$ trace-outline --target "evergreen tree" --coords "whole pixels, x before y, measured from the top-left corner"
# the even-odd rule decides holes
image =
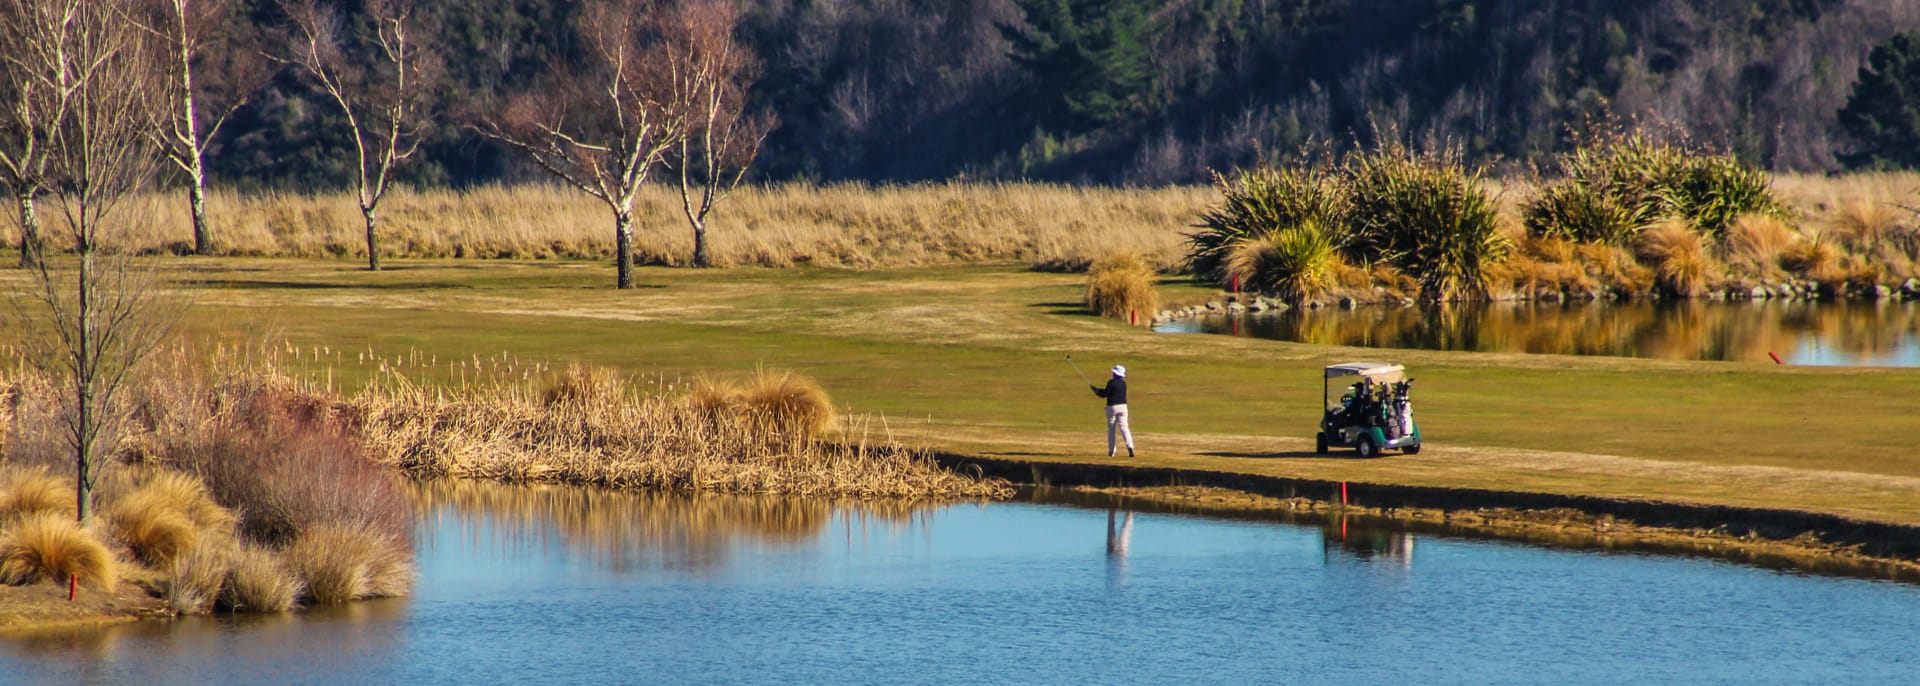
[[[1845,106],[1839,113],[1839,123],[1863,146],[1855,153],[1841,158],[1851,166],[1910,168],[1920,167],[1920,31],[1897,34],[1888,42],[1873,49]]]
[[[1028,72],[1031,82],[1024,97],[1038,126],[1046,130],[1069,135],[1084,133],[1117,122],[1147,107],[1146,98],[1154,79],[1148,46],[1154,0],[1015,0],[1025,18],[1025,26],[1003,26],[1001,30],[1010,43],[1014,62]]]

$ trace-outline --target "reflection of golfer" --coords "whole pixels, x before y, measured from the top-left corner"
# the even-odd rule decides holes
[[[1124,515],[1124,522],[1116,526],[1116,512],[1110,508],[1108,515],[1107,548],[1109,555],[1122,558],[1126,555],[1130,540],[1130,533],[1134,514],[1130,511]]]
[[[1130,457],[1134,457],[1134,441],[1130,430],[1127,393],[1126,370],[1123,365],[1116,365],[1111,369],[1112,377],[1107,383],[1104,389],[1089,385],[1096,395],[1106,399],[1106,414],[1108,429],[1108,441],[1109,457],[1114,457],[1116,450],[1115,435],[1117,431],[1123,439]]]

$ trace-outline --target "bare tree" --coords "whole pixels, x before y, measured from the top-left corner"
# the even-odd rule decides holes
[[[129,18],[135,0],[1,0],[0,45],[11,46],[11,57],[35,88],[65,95],[59,118],[44,121],[46,189],[61,210],[55,225],[72,243],[77,257],[71,264],[48,257],[35,261],[32,298],[45,306],[39,316],[28,316],[21,340],[30,358],[59,381],[67,408],[59,414],[76,461],[78,516],[88,520],[101,458],[112,450],[101,438],[131,371],[154,349],[172,321],[156,290],[106,240],[127,221],[114,213],[121,201],[139,190],[151,176],[156,161],[144,127],[158,88],[152,80],[154,56]]]
[[[580,10],[578,28],[584,48],[581,64],[555,66],[548,82],[511,98],[505,107],[482,118],[476,125],[480,133],[520,150],[545,171],[606,204],[614,216],[618,289],[633,288],[632,217],[634,198],[651,170],[678,141],[684,107],[665,84],[663,47],[658,39],[660,14],[655,0],[588,0]]]
[[[664,69],[673,92],[671,100],[685,104],[684,131],[676,137],[679,145],[665,158],[669,167],[676,169],[683,210],[694,234],[693,267],[710,267],[712,263],[707,234],[707,219],[715,204],[740,184],[775,121],[770,115],[749,115],[745,110],[747,90],[760,73],[760,60],[735,36],[744,10],[733,0],[687,0],[661,15]]]
[[[292,54],[285,58],[337,104],[350,126],[357,157],[356,184],[359,207],[364,219],[370,270],[380,270],[377,230],[377,208],[392,184],[395,171],[419,150],[433,122],[434,97],[443,77],[443,66],[421,31],[421,14],[413,0],[364,0],[363,29],[349,29],[335,6],[314,0],[282,0],[282,5],[291,25]]]
[[[35,201],[46,186],[48,155],[54,123],[62,119],[73,94],[70,84],[51,79],[43,67],[55,45],[10,41],[8,50],[0,51],[0,96],[5,106],[0,112],[0,179],[13,194],[21,227],[19,266],[29,269],[39,262],[43,243]],[[60,37],[71,28],[63,15],[64,5],[30,0],[5,0],[0,3],[0,21],[20,31],[50,32]]]
[[[165,157],[187,175],[195,254],[212,254],[212,240],[205,209],[205,153],[226,121],[268,82],[274,72],[258,46],[258,31],[236,12],[234,0],[152,0],[140,17],[141,25],[167,54],[156,62],[163,68],[166,108],[155,108],[156,120],[150,132]]]

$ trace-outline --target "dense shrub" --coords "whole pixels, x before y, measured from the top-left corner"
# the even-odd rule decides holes
[[[1204,211],[1197,226],[1201,231],[1188,234],[1189,246],[1186,268],[1199,279],[1224,283],[1229,277],[1228,262],[1237,246],[1244,242],[1268,240],[1275,233],[1312,224],[1338,245],[1337,231],[1342,227],[1344,201],[1339,188],[1324,174],[1314,168],[1276,168],[1264,166],[1240,172],[1230,179],[1216,173],[1213,181],[1222,198],[1220,204]]]
[[[1306,221],[1294,226],[1237,242],[1226,262],[1226,273],[1239,281],[1242,287],[1254,291],[1275,293],[1289,301],[1302,302],[1316,298],[1333,286],[1341,259],[1333,232],[1318,221]]]
[[[391,474],[372,461],[361,444],[323,409],[293,393],[263,384],[239,395],[244,408],[212,429],[204,449],[181,457],[204,481],[218,502],[240,513],[240,529],[250,540],[280,546],[295,540],[302,531],[324,524],[360,526],[396,540],[411,540],[412,507]]]
[[[1448,300],[1485,295],[1487,267],[1505,258],[1510,248],[1508,239],[1500,232],[1497,208],[1491,197],[1481,188],[1479,175],[1467,171],[1457,152],[1417,153],[1397,144],[1388,144],[1375,151],[1354,153],[1347,158],[1342,170],[1348,201],[1347,256],[1363,263],[1385,262],[1417,279],[1423,299]]]
[[[1693,230],[1718,241],[1739,216],[1753,214],[1786,217],[1785,204],[1772,192],[1770,174],[1745,165],[1731,155],[1714,153],[1681,143],[1666,142],[1647,132],[1605,128],[1581,138],[1574,149],[1557,157],[1557,181],[1541,184],[1539,192],[1522,207],[1522,217],[1530,234],[1617,245],[1629,244],[1639,232],[1662,220],[1685,220]]]

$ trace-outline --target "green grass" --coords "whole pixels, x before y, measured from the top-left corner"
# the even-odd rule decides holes
[[[606,266],[571,262],[403,262],[379,274],[334,261],[195,259],[173,263],[196,282],[189,336],[273,329],[304,350],[329,345],[339,356],[332,378],[346,388],[363,381],[371,367],[357,362],[358,351],[448,362],[504,354],[561,368],[575,360],[691,381],[702,372],[737,372],[769,367],[796,369],[817,378],[840,408],[884,415],[892,432],[939,449],[1046,460],[1105,461],[1100,404],[1065,362],[1068,353],[1091,375],[1119,361],[1128,365],[1142,464],[1369,482],[1540,491],[1800,509],[1920,523],[1920,464],[1905,441],[1920,416],[1920,370],[1784,367],[1757,364],[1357,349],[1214,336],[1158,334],[1087,314],[1079,305],[1084,277],[993,266],[862,272],[810,269],[640,270],[635,291],[608,290]],[[1420,455],[1368,461],[1310,454],[1326,362],[1385,358],[1407,363],[1416,379],[1416,412],[1431,447]],[[1169,300],[1182,303],[1205,295],[1192,287],[1162,284]]]

